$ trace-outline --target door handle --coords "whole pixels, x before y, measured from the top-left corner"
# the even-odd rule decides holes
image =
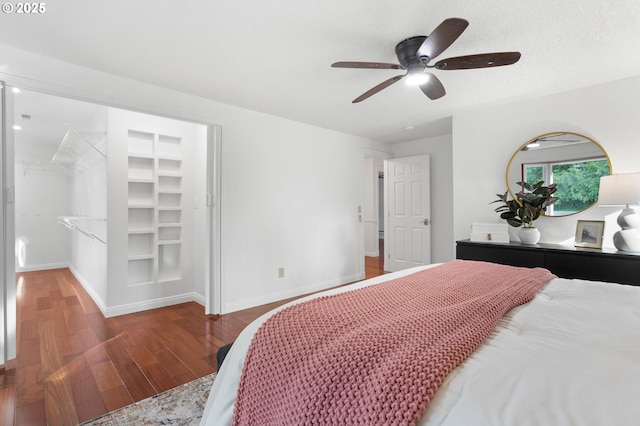
[[[430,221],[429,223],[429,219],[425,219],[421,222],[425,225],[429,225]]]

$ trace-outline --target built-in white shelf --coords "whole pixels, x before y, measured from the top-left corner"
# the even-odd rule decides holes
[[[180,209],[169,209],[163,208],[158,211],[158,225],[164,225],[168,224],[173,225],[177,225],[181,224],[182,213]]]
[[[150,157],[130,156],[128,160],[128,175],[129,181],[136,180],[143,180],[154,181],[154,159]]]
[[[178,159],[168,158],[158,158],[158,173],[169,176],[180,176],[182,169],[182,160]]]
[[[182,167],[182,142],[180,138],[164,135],[130,130],[128,136],[128,172],[128,285],[150,284],[181,279],[182,223],[183,172]]]
[[[132,258],[128,260],[128,278],[127,283],[130,285],[149,284],[153,282],[154,260],[153,258],[144,258],[142,259]]]
[[[174,244],[162,244],[158,246],[158,258],[159,262],[158,277],[158,281],[167,281],[180,279],[181,275],[180,273],[181,267],[181,243],[176,243]]]

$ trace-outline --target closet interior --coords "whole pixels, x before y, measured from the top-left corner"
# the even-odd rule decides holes
[[[68,267],[107,316],[130,312],[188,300],[204,302],[206,269],[208,265],[205,246],[209,240],[193,236],[205,234],[208,219],[207,192],[207,126],[159,117],[28,91],[22,91],[14,96],[14,122],[19,128],[14,131],[16,272]]]

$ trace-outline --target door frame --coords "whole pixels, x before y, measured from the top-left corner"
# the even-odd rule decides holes
[[[210,284],[205,286],[205,315],[219,315],[222,311],[221,260],[221,165],[222,143],[222,128],[218,125],[207,125],[207,132],[207,198],[206,203],[208,211],[206,229],[209,236],[208,252],[209,265],[206,272],[206,281]]]
[[[14,142],[12,127],[14,118],[13,109],[13,90],[8,90],[14,86],[0,82],[2,88],[0,112],[1,118],[1,137],[2,141],[1,158],[1,165],[2,173],[0,173],[1,185],[0,197],[2,204],[1,212],[2,216],[1,223],[2,257],[1,261],[2,275],[1,307],[2,315],[2,337],[0,358],[0,364],[6,365],[8,361],[16,358],[17,348],[16,299],[17,287],[15,276],[15,209],[14,204],[15,190],[14,183],[15,179]]]

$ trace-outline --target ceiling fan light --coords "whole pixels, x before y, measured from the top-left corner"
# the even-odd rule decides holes
[[[421,85],[425,83],[429,80],[429,74],[428,74],[421,71],[417,72],[410,72],[407,77],[405,81],[406,81],[406,84],[413,86],[417,86]]]

